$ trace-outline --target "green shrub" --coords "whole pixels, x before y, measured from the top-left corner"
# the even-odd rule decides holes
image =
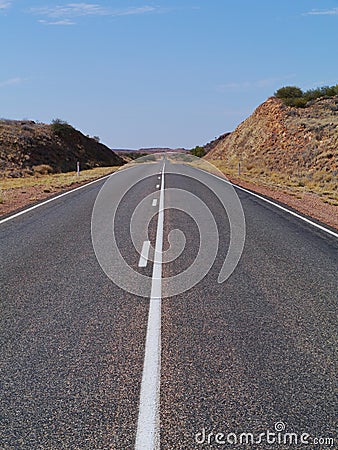
[[[318,88],[314,89],[311,89],[305,92],[304,95],[304,96],[308,101],[315,100],[323,96],[322,89]]]
[[[206,153],[204,148],[200,146],[197,146],[190,151],[190,152],[192,155],[200,158],[204,156]]]
[[[65,121],[64,121],[60,119],[54,119],[51,124],[51,126],[52,132],[60,136],[63,136],[68,134],[75,129]]]
[[[283,99],[284,103],[288,106],[295,107],[300,107],[304,108],[305,107],[307,103],[307,99],[302,97],[294,97],[296,98],[291,98]]]
[[[325,97],[330,97],[338,95],[338,85],[333,86],[329,86],[319,87],[314,89],[310,89],[304,92],[298,87],[294,86],[289,86],[283,87],[277,90],[274,95],[278,98],[282,99],[284,103],[288,106],[301,107],[306,107],[307,103],[314,100]]]
[[[287,87],[283,87],[276,91],[274,95],[278,98],[285,99],[290,99],[299,98],[303,97],[303,92],[299,87],[293,86],[285,86]]]

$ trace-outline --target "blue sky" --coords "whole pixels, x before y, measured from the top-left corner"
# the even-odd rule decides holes
[[[0,38],[1,54],[0,77],[0,117],[19,119],[27,118],[49,123],[53,118],[62,118],[86,134],[101,136],[101,140],[112,148],[131,148],[167,146],[188,148],[205,143],[224,132],[232,130],[280,86],[297,85],[305,89],[317,86],[338,83],[338,0],[332,0],[109,0],[78,1],[74,0],[0,0]]]

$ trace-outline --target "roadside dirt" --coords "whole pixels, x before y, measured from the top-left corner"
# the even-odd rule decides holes
[[[70,186],[66,188],[64,187],[55,187],[52,189],[45,189],[40,186],[34,186],[26,187],[22,190],[14,189],[9,189],[4,192],[5,200],[3,203],[0,203],[0,216],[4,216],[26,207],[31,206],[40,201],[48,198],[52,196],[76,188],[89,182],[87,181],[80,182],[74,183]]]

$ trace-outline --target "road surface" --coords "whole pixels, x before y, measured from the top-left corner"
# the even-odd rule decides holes
[[[276,449],[281,448],[336,448],[335,436],[336,306],[338,288],[337,267],[337,237],[243,190],[236,189],[245,215],[245,244],[239,263],[225,283],[218,283],[218,277],[228,251],[231,231],[228,216],[214,192],[228,189],[226,182],[193,167],[167,162],[162,177],[163,161],[136,166],[111,176],[112,186],[130,185],[130,190],[120,199],[117,190],[111,190],[111,203],[117,205],[114,234],[122,256],[134,270],[150,279],[147,298],[125,290],[111,280],[100,267],[92,245],[91,224],[94,203],[105,179],[91,184],[0,224],[1,284],[0,340],[1,346],[1,414],[0,449],[134,449],[137,433],[140,440],[136,447],[151,450],[143,439],[148,432],[156,435],[157,449],[234,448]],[[154,375],[159,377],[160,390],[145,394],[151,404],[140,405],[140,394],[145,381],[144,368],[150,299],[155,270],[145,245],[142,264],[131,239],[130,223],[136,207],[149,196],[143,210],[144,218],[158,211],[162,190],[165,204],[175,200],[173,188],[191,192],[209,208],[219,231],[219,243],[215,260],[206,276],[188,291],[167,297],[166,284],[162,284],[161,299],[153,299],[160,323],[155,349],[149,351],[160,352]],[[162,278],[178,275],[191,266],[199,251],[200,239],[198,227],[184,210],[187,206],[183,200],[178,208],[165,210],[163,217],[163,250],[169,249],[168,234],[176,228],[185,234],[185,250],[173,261],[160,264]],[[155,214],[148,228],[150,244],[155,247],[159,234],[158,218]],[[156,423],[142,424],[139,408],[155,410]],[[278,438],[297,439],[284,433],[297,434],[298,444],[291,447],[273,440]],[[144,243],[137,242],[139,252]]]

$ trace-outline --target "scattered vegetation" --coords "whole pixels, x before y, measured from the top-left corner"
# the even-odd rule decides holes
[[[122,151],[120,152],[114,152],[116,153],[121,157],[126,159],[127,160],[135,160],[142,157],[149,155],[148,153],[138,152],[137,151],[133,152],[132,151],[130,152]]]
[[[136,158],[130,160],[129,164],[138,163],[145,163],[158,161],[159,158],[158,155],[154,154],[147,154],[141,157],[140,156]]]
[[[48,174],[36,176],[26,176],[19,178],[0,178],[0,214],[7,213],[27,204],[32,201],[35,201],[44,198],[49,194],[54,194],[78,184],[82,184],[109,174],[121,168],[115,165],[110,167],[100,167],[88,170],[82,170],[79,177],[75,171],[66,173]]]
[[[79,160],[83,170],[101,166],[105,167],[123,165],[124,161],[109,148],[103,144],[99,143],[99,136],[87,137],[66,122],[59,119],[53,120],[51,124],[38,124],[32,121],[5,120],[0,120],[0,178],[8,176],[13,177],[19,177],[35,173],[40,175],[59,172],[66,172],[76,170],[76,165]]]
[[[3,178],[0,180],[3,191],[7,191],[9,189],[19,189],[27,187],[35,187],[40,186],[52,188],[61,188],[69,186],[75,183],[87,181],[104,176],[117,170],[119,167],[112,166],[110,167],[99,167],[92,169],[81,171],[80,176],[78,176],[76,171],[64,173],[49,174],[30,176],[26,176],[19,178]]]
[[[227,175],[237,179],[268,187],[273,189],[276,188],[282,189],[289,194],[293,195],[300,198],[306,193],[318,195],[327,203],[338,207],[338,179],[336,171],[330,173],[324,170],[311,172],[303,170],[295,171],[291,170],[284,173],[268,167],[263,161],[241,162],[241,170],[239,175],[238,170],[238,165],[239,159],[234,157],[226,161],[214,160],[210,162]]]
[[[305,107],[310,102],[317,99],[325,97],[332,97],[338,94],[338,83],[337,85],[320,87],[312,89],[305,91],[296,86],[289,86],[283,87],[279,89],[274,93],[275,97],[279,98],[288,106],[301,107]]]

